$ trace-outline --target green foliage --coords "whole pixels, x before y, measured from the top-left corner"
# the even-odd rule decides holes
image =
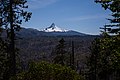
[[[90,80],[96,80],[96,79],[98,75],[97,70],[98,72],[98,64],[100,52],[100,39],[96,38],[92,43],[92,46],[90,47],[91,53],[88,60],[87,64],[89,68],[89,76]]]
[[[19,31],[21,28],[20,26],[22,23],[23,18],[26,22],[27,21],[31,18],[31,15],[32,13],[25,11],[26,10],[24,9],[29,7],[25,5],[27,1],[28,0],[0,0],[0,34],[2,34],[2,31],[6,32],[4,36],[4,37],[6,40],[2,42],[8,43],[7,44],[7,48],[3,50],[6,52],[2,52],[5,58],[5,60],[8,60],[8,64],[6,63],[4,63],[4,59],[2,59],[2,63],[3,62],[2,64],[4,64],[8,65],[5,67],[4,66],[2,67],[7,69],[8,66],[9,68],[9,69],[10,70],[4,71],[8,73],[3,76],[8,77],[15,75],[16,73],[16,62],[15,47],[15,31]],[[3,44],[2,44],[3,47],[5,45]],[[2,56],[1,54],[0,57]],[[1,49],[0,51],[2,51]],[[1,44],[0,46],[1,47]],[[8,74],[10,75],[7,75]]]
[[[55,52],[54,50],[55,56],[53,62],[56,63],[63,65],[65,65],[65,61],[66,55],[64,55],[68,52],[65,50],[65,42],[63,38],[59,41],[59,43],[56,47]]]
[[[88,60],[88,64],[89,68],[90,78],[96,77],[93,79],[96,80],[98,79],[103,80],[119,80],[120,78],[119,76],[118,78],[118,74],[120,77],[120,72],[119,74],[120,68],[120,62],[119,64],[120,60],[120,0],[96,0],[94,1],[100,3],[105,10],[108,9],[112,12],[111,16],[114,18],[110,19],[107,20],[109,20],[111,24],[107,25],[104,26],[104,28],[100,28],[105,30],[105,32],[103,32],[103,38],[97,39],[93,42],[95,44],[92,44],[91,52],[90,56]],[[108,34],[108,33],[114,33],[118,35],[110,36]],[[91,75],[92,73],[92,77]],[[91,80],[93,80],[92,78]]]
[[[0,37],[0,80],[6,79],[3,77],[7,77],[6,78],[8,77],[4,75],[7,75],[9,67],[8,68],[9,63],[8,58],[9,55],[7,53],[7,43],[5,43]]]
[[[82,76],[80,76],[74,71],[70,68],[65,66],[63,66],[56,64],[52,64],[45,62],[32,62],[29,66],[29,67],[28,71],[23,72],[17,75],[17,78],[14,80],[84,80],[80,77]]]
[[[114,18],[111,19],[107,19],[111,22],[109,23],[113,23],[109,25],[105,25],[105,27],[109,27],[107,28],[108,32],[113,33],[120,34],[120,0],[95,0],[95,2],[101,3],[102,7],[106,10],[107,9],[111,11],[112,12],[111,16]]]
[[[20,28],[20,24],[22,24],[22,18],[26,20],[24,21],[28,21],[31,17],[31,13],[30,13],[26,11],[24,11],[26,7],[27,8],[29,7],[25,5],[27,2],[27,0],[13,0],[12,3],[12,7],[13,11],[12,9],[13,13],[13,23],[14,29],[18,31]],[[10,18],[10,0],[0,0],[0,26],[5,27],[7,30],[9,28]]]
[[[113,77],[113,73],[114,74],[117,72],[119,74],[118,72],[120,71],[120,62],[119,64],[120,60],[120,45],[119,47],[120,42],[120,38],[119,36],[115,36],[109,37],[111,36],[107,36],[105,37],[100,39],[96,39],[93,43],[91,51],[92,51],[88,60],[89,72],[91,74],[90,77],[94,77],[93,76],[97,78],[101,78],[102,80],[105,79],[105,80],[111,76],[112,75]],[[116,77],[117,75],[114,75]]]

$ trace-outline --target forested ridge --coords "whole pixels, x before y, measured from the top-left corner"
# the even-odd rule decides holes
[[[67,37],[69,36],[65,37],[66,36],[62,37],[54,37],[55,36],[51,37],[44,37],[30,38],[18,40],[16,43],[17,43],[18,49],[20,49],[19,51],[21,54],[20,55],[23,62],[25,61],[27,62],[29,60],[42,60],[51,61],[52,59],[51,57],[55,54],[51,53],[55,50],[55,48],[59,42],[60,39],[63,38],[65,41],[65,48],[68,52],[67,56],[68,55],[69,56],[72,50],[72,41],[74,41],[75,54],[75,58],[76,60],[80,60],[82,58],[83,59],[87,56],[88,56],[90,52],[88,51],[90,51],[89,48],[91,44],[91,43],[96,36],[91,36],[87,37],[89,36],[83,37]],[[81,58],[79,58],[80,56]]]

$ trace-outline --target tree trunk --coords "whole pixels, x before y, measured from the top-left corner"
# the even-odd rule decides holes
[[[10,74],[11,76],[15,76],[16,74],[16,65],[15,52],[15,40],[14,42],[15,36],[13,22],[13,7],[12,9],[13,0],[10,0],[10,46],[9,47],[10,51],[9,49],[10,55]]]

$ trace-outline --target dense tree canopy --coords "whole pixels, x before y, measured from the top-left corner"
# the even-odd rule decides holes
[[[14,80],[83,80],[81,76],[76,73],[75,71],[68,67],[59,65],[60,64],[52,64],[45,62],[34,62],[30,63],[28,71],[26,71],[17,75],[17,79]]]
[[[95,0],[95,2],[100,3],[105,10],[107,10],[107,9],[111,11],[112,13],[111,12],[112,19],[107,19],[111,22],[103,27],[106,27],[101,29],[105,29],[105,32],[103,32],[103,36],[101,38],[97,39],[93,42],[95,44],[92,44],[90,57],[89,57],[88,61],[89,67],[89,71],[90,75],[89,73],[90,80],[93,80],[92,78],[94,77],[94,80],[115,80],[119,80],[120,79],[119,75],[120,77],[120,35],[119,37],[120,33],[120,0]],[[117,35],[114,35],[110,36],[109,33],[113,33]]]
[[[99,78],[101,80],[109,80],[111,78],[113,80],[113,79],[115,80],[120,79],[119,75],[120,75],[119,71],[120,71],[120,46],[117,44],[120,44],[120,37],[113,37],[107,36],[109,37],[105,37],[100,39],[96,39],[93,43],[91,49],[92,52],[91,53],[88,61],[89,69],[90,77],[95,79],[96,80]],[[91,80],[93,80],[92,78]],[[114,77],[116,78],[113,78]]]

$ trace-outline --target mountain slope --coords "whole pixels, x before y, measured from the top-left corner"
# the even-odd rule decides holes
[[[58,27],[53,23],[52,24],[52,25],[40,31],[36,29],[30,28],[23,28],[18,32],[16,32],[18,36],[26,38],[32,37],[45,36],[91,36],[87,34],[86,34],[71,30],[62,29]]]
[[[45,36],[89,36],[86,34],[74,31],[70,30],[72,31],[60,32],[48,32],[40,31],[36,29],[28,28],[22,28],[18,33],[17,31],[17,36],[24,37],[25,38],[32,37]]]
[[[62,29],[58,27],[53,23],[52,23],[50,27],[45,28],[43,31],[46,32],[66,32],[68,30]]]
[[[47,33],[52,35],[53,36],[87,36],[87,34],[81,33],[74,31],[70,30],[72,31],[62,32],[47,32]]]
[[[51,25],[43,30],[42,31],[47,33],[52,36],[85,36],[89,34],[87,34],[81,33],[76,31],[70,30],[62,29],[59,27],[57,27],[53,22]]]

